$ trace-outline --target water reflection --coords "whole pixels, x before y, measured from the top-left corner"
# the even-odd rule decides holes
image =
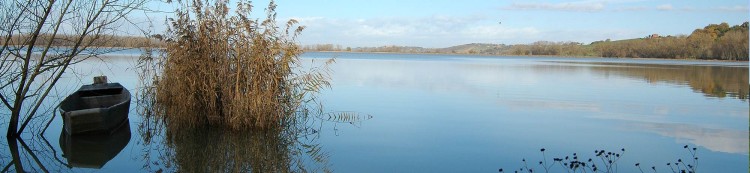
[[[643,122],[637,122],[635,123],[630,123],[627,128],[659,134],[660,135],[674,138],[678,140],[686,140],[686,141],[706,148],[713,151],[748,155],[748,137],[750,135],[747,131],[724,129],[707,128],[694,125],[686,124],[659,123]]]
[[[128,144],[131,138],[131,134],[129,122],[126,121],[124,125],[111,134],[79,135],[74,136],[66,134],[65,130],[61,130],[59,142],[64,156],[67,160],[67,167],[91,168],[100,169],[109,161],[119,154]]]
[[[4,166],[0,172],[51,172],[49,171],[60,172],[68,170],[67,165],[58,156],[58,151],[54,149],[50,143],[43,137],[38,138],[33,138],[27,143],[23,138],[6,138],[7,146],[10,156],[6,156],[4,152],[1,158],[1,160]]]
[[[544,84],[547,89],[556,89],[557,85],[564,85],[577,84],[572,82],[606,82],[609,77],[625,78],[643,80],[649,83],[667,83],[682,86],[688,86],[695,92],[702,93],[707,97],[722,98],[726,97],[747,100],[750,95],[750,86],[748,82],[748,69],[747,65],[725,64],[718,62],[707,65],[680,63],[682,61],[664,62],[660,64],[634,63],[638,61],[612,62],[603,62],[599,59],[576,61],[560,58],[553,60],[543,61],[531,59],[509,59],[498,58],[489,60],[473,61],[465,61],[436,59],[432,61],[420,60],[392,60],[344,59],[337,62],[334,71],[346,73],[337,73],[334,80],[334,85],[341,84],[374,87],[403,88],[411,88],[422,91],[429,91],[438,93],[453,92],[460,92],[475,95],[488,95],[498,93],[490,89],[514,89],[526,87],[537,88]],[[578,85],[586,85],[591,83],[581,83]],[[520,94],[516,92],[503,94]]]
[[[8,172],[9,168],[12,166],[15,168],[16,172],[23,172],[24,169],[22,164],[21,157],[19,151],[18,144],[19,142],[23,144],[26,146],[22,139],[21,140],[17,140],[13,138],[7,138],[8,148],[10,151],[11,157],[11,161],[3,168],[2,172]],[[46,171],[46,168],[42,165],[41,169]]]
[[[148,94],[148,86],[144,92],[138,94],[138,112],[142,119],[138,131],[144,143],[143,158],[145,160],[143,168],[153,172],[293,172],[332,172],[328,163],[328,154],[317,140],[321,126],[318,118],[299,112],[294,119],[287,126],[264,131],[260,130],[235,130],[213,127],[200,127],[185,129],[172,129],[156,115],[156,111],[150,105],[154,104],[153,94]]]
[[[328,162],[329,154],[318,140],[325,124],[330,123],[338,124],[343,123],[359,127],[362,122],[372,118],[372,116],[355,112],[339,112],[323,113],[319,111],[308,111],[296,113],[294,118],[283,127],[266,130],[233,130],[220,127],[199,127],[184,129],[173,129],[154,114],[154,110],[147,106],[152,96],[144,94],[139,97],[139,113],[142,118],[138,131],[144,143],[143,157],[144,163],[143,168],[148,171],[157,172],[163,171],[168,172],[333,172]]]
[[[333,87],[325,98],[328,108],[364,111],[378,116],[374,117],[356,112],[314,113],[298,120],[295,126],[265,132],[239,131],[205,128],[170,130],[154,116],[156,110],[147,108],[154,95],[134,87],[141,77],[129,72],[118,72],[125,86],[133,89],[135,106],[130,118],[134,125],[130,144],[98,171],[175,172],[227,172],[231,171],[286,172],[325,172],[333,170],[347,172],[363,172],[383,170],[461,171],[482,172],[496,171],[498,163],[517,163],[521,157],[537,156],[539,147],[554,148],[558,151],[585,151],[596,148],[622,147],[630,149],[627,159],[660,163],[683,151],[672,152],[664,151],[690,143],[701,146],[701,167],[716,172],[742,172],[747,161],[748,112],[746,98],[747,88],[733,86],[747,83],[747,66],[705,66],[691,67],[679,64],[654,65],[589,62],[563,62],[571,59],[549,58],[559,62],[520,59],[432,60],[428,58],[419,61],[397,60],[339,59],[334,67]],[[68,153],[42,138],[33,137],[0,144],[0,162],[4,171],[57,172],[93,171],[67,167],[75,165]],[[339,131],[353,129],[369,119],[365,128],[350,131],[334,136]],[[626,159],[622,172],[637,172]],[[49,139],[57,143],[58,132],[54,131]],[[130,61],[120,61],[116,67],[131,65]]]
[[[692,65],[670,64],[641,64],[625,63],[603,62],[558,62],[561,63],[586,64],[594,65],[586,67],[600,74],[605,75],[616,75],[643,80],[649,83],[656,83],[661,82],[689,86],[696,92],[702,93],[708,97],[716,97],[720,98],[729,97],[743,100],[747,100],[750,95],[750,86],[748,82],[748,70],[747,66],[729,66],[707,65]]]
[[[316,115],[317,118],[325,122],[330,122],[336,124],[348,124],[353,125],[356,127],[361,127],[362,122],[373,118],[373,116],[372,115],[351,111],[341,111],[337,112],[331,112],[323,114],[320,114]]]
[[[397,154],[364,153],[372,158],[379,158],[372,167],[396,165],[395,158],[426,159],[435,164],[423,163],[412,167],[438,167],[446,162],[456,165],[458,159],[439,159],[433,155],[420,153],[438,150],[446,153],[465,150],[452,148],[453,141],[463,141],[459,146],[488,151],[511,147],[504,152],[514,154],[517,149],[529,146],[564,148],[612,147],[634,148],[634,156],[627,159],[658,161],[659,156],[674,155],[668,149],[657,150],[666,146],[698,145],[703,151],[701,158],[716,158],[740,162],[734,156],[747,154],[748,92],[748,69],[746,64],[719,62],[700,62],[706,64],[678,61],[660,61],[653,65],[651,61],[631,60],[497,57],[487,58],[441,59],[426,54],[419,59],[398,59],[400,55],[381,55],[372,59],[340,58],[334,68],[332,98],[341,100],[339,105],[377,113],[378,117],[376,127],[365,130],[364,134],[392,134],[384,142],[372,140],[337,141],[344,147],[353,146],[393,151]],[[402,144],[431,143],[430,147],[415,147],[408,150],[398,150]],[[718,167],[713,164],[727,164],[707,160],[703,165],[710,171]],[[343,163],[356,155],[332,160]],[[736,165],[717,170],[737,170]],[[451,156],[468,154],[464,152],[454,152]],[[500,157],[493,155],[474,154],[485,157]],[[350,166],[349,171],[362,166]],[[485,140],[494,137],[500,141]],[[354,53],[343,56],[359,56]],[[481,164],[474,162],[458,164]],[[403,168],[412,165],[398,165]]]
[[[7,149],[10,156],[1,155],[0,158],[1,163],[5,164],[1,172],[7,172],[11,171],[20,172],[60,172],[81,171],[75,168],[86,168],[101,169],[111,160],[117,156],[128,145],[131,135],[129,122],[111,134],[76,136],[67,135],[60,127],[61,132],[59,140],[60,149],[52,146],[45,136],[41,135],[29,139],[17,138],[7,138]]]
[[[150,140],[150,143],[146,143],[148,149],[144,150],[145,168],[150,171],[183,172],[331,172],[327,162],[328,154],[317,141],[317,134],[320,129],[316,129],[298,126],[273,129],[265,131],[256,131],[250,130],[238,131],[221,128],[203,127],[188,129],[168,129],[168,125],[167,128],[153,128],[161,131],[143,129],[139,131],[144,140]],[[160,123],[148,122],[154,124]]]
[[[310,144],[296,145],[296,138],[291,137],[279,130],[273,130],[260,132],[254,131],[228,131],[221,129],[205,129],[194,129],[178,133],[168,138],[167,146],[173,149],[173,156],[170,160],[175,162],[178,171],[211,172],[286,172],[309,171],[316,172],[322,170],[312,170],[299,162],[299,156],[306,152],[316,161],[325,162],[327,155],[322,152],[319,144]],[[327,170],[324,166],[323,171]]]

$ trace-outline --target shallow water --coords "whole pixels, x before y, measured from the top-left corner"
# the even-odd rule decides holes
[[[536,171],[545,170],[537,162],[546,158],[547,165],[556,157],[572,156],[574,152],[583,160],[595,157],[594,150],[616,151],[622,155],[615,168],[620,172],[639,172],[634,164],[640,162],[645,171],[654,165],[659,172],[670,172],[667,162],[675,162],[679,159],[692,163],[692,154],[682,146],[697,147],[698,172],[748,172],[748,94],[748,62],[677,61],[666,60],[540,57],[509,57],[438,55],[331,53],[307,53],[302,56],[304,62],[336,56],[337,62],[332,67],[332,87],[319,95],[326,114],[316,116],[317,120],[307,125],[311,135],[287,136],[285,132],[270,133],[202,131],[166,139],[164,135],[144,134],[144,122],[135,100],[131,106],[129,142],[120,151],[102,164],[80,169],[73,159],[68,159],[59,139],[62,127],[58,115],[42,138],[27,134],[18,150],[23,168],[32,171],[73,172],[142,172],[187,170],[192,172],[245,170],[268,171],[401,172],[495,172],[500,168],[510,172],[523,166],[522,158]],[[107,75],[110,81],[120,82],[135,95],[139,85],[134,56],[119,54],[105,63],[91,61],[75,66],[82,77],[68,77],[63,80],[57,92],[64,96],[97,75]],[[11,164],[13,150],[7,141],[2,141],[1,166]],[[552,166],[551,172],[565,172],[562,166]],[[346,111],[345,117],[329,116]]]

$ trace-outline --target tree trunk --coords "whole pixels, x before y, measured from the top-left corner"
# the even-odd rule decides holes
[[[18,148],[17,138],[13,137],[8,137],[7,140],[8,144],[8,148],[10,151],[12,158],[11,164],[13,164],[16,172],[24,172],[21,160],[20,155]]]
[[[18,126],[18,122],[20,114],[20,110],[17,110],[18,109],[16,108],[13,109],[17,109],[16,110],[12,110],[11,117],[9,121],[9,123],[6,136],[8,138],[14,138],[18,137],[17,130]]]

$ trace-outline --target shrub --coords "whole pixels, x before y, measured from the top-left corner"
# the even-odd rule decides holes
[[[300,65],[298,57],[302,52],[295,39],[305,27],[297,25],[297,21],[289,20],[283,29],[277,26],[275,4],[272,0],[266,10],[266,16],[264,20],[250,18],[252,6],[248,1],[239,1],[235,11],[230,14],[226,1],[219,1],[209,5],[204,5],[201,0],[195,0],[191,2],[179,2],[182,8],[176,11],[176,18],[170,20],[170,28],[163,37],[167,43],[166,48],[163,53],[165,57],[161,75],[156,80],[156,102],[168,128],[196,127],[205,125],[224,126],[234,129],[245,129],[250,128],[265,129],[283,126],[301,104],[310,100],[309,94],[329,85],[324,70],[305,71],[299,70]],[[333,63],[332,59],[325,64]]]

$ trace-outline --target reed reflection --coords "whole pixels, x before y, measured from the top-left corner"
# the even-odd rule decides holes
[[[151,106],[154,100],[152,95],[145,88],[144,93],[138,93],[137,103],[137,109],[142,121],[137,130],[143,141],[142,157],[145,161],[143,167],[145,171],[159,172],[163,171],[168,172],[332,172],[328,159],[330,155],[318,141],[321,132],[325,131],[324,127],[334,126],[334,132],[338,132],[337,125],[342,124],[360,127],[363,121],[371,119],[371,115],[351,111],[329,112],[325,113],[320,110],[321,105],[302,108],[298,111],[280,127],[263,130],[235,130],[223,127],[202,126],[191,128],[182,127],[178,129],[164,121]]]
[[[224,128],[210,127],[204,127],[173,129],[156,119],[145,119],[139,128],[139,132],[146,146],[143,157],[146,161],[143,169],[150,171],[183,172],[331,172],[328,163],[328,153],[324,151],[322,145],[316,141],[321,127],[313,128],[309,119],[301,119],[296,125],[260,131],[256,130],[232,130]]]

